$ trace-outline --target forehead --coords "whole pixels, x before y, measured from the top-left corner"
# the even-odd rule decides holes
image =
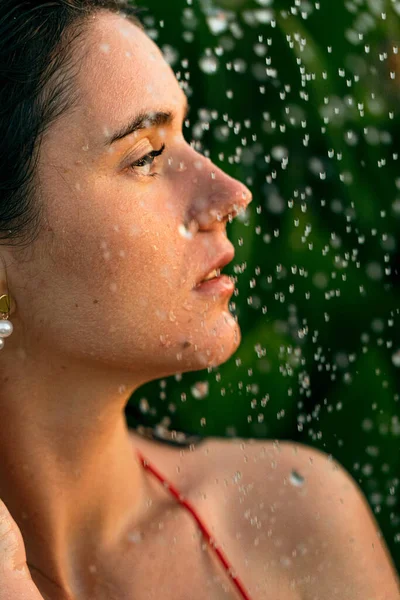
[[[157,46],[142,30],[127,19],[115,14],[103,12],[98,13],[90,26],[87,36],[87,51],[77,81],[81,99],[81,107],[85,131],[89,137],[103,138],[107,131],[113,130],[140,111],[163,107],[167,109],[178,110],[185,98],[173,72]]]

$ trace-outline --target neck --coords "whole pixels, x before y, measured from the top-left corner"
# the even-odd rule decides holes
[[[95,572],[97,562],[115,549],[131,527],[135,527],[143,516],[148,492],[145,475],[134,450],[133,439],[126,425],[124,407],[135,387],[121,386],[121,377],[113,377],[83,366],[67,366],[55,361],[45,361],[36,355],[33,359],[3,361],[0,373],[0,417],[3,424],[0,440],[0,495],[20,528],[25,544],[27,559],[33,578],[47,579],[71,596],[75,595],[84,579],[80,572]],[[2,370],[6,361],[7,369]]]

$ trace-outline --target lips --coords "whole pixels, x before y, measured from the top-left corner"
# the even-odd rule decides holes
[[[229,248],[220,254],[219,257],[215,258],[213,262],[208,265],[205,269],[199,280],[198,280],[196,285],[202,283],[209,273],[215,269],[221,269],[225,266],[232,261],[235,255],[235,251],[234,248]]]

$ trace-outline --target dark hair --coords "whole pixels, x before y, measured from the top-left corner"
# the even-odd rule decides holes
[[[76,72],[73,50],[89,23],[89,17],[99,11],[104,10],[125,16],[140,28],[145,29],[137,17],[141,9],[131,6],[128,0],[0,0],[0,244],[23,248],[32,244],[40,233],[44,212],[39,193],[40,186],[36,176],[36,168],[43,133],[54,121],[73,107],[79,98],[74,86]]]

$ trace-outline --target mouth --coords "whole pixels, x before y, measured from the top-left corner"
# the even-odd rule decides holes
[[[232,248],[223,252],[219,257],[215,259],[213,263],[208,266],[197,283],[195,285],[193,289],[197,289],[206,282],[214,280],[223,279],[225,280],[230,279],[225,275],[221,275],[222,268],[232,261],[234,257],[235,253],[234,249]]]
[[[203,294],[215,297],[221,297],[230,296],[233,292],[235,288],[234,280],[226,275],[222,274],[222,275],[204,281],[197,285],[194,289],[194,291]]]

